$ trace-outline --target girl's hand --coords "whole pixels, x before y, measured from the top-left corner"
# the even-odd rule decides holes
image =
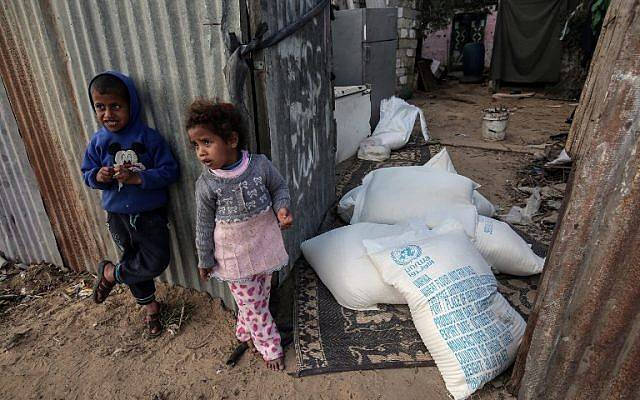
[[[210,276],[209,276],[212,271],[212,268],[198,268],[199,276],[201,281],[205,282],[209,280]]]
[[[277,213],[277,218],[279,222],[280,226],[280,229],[284,230],[287,229],[291,228],[291,227],[293,223],[293,217],[289,209],[284,207],[280,209],[279,209]]]
[[[114,169],[111,167],[101,167],[98,171],[96,175],[96,181],[97,181],[101,183],[108,183],[112,181],[113,179]]]

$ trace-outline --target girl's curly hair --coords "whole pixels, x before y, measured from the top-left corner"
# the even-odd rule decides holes
[[[234,131],[238,136],[238,148],[243,149],[245,144],[245,130],[241,114],[233,104],[221,102],[218,99],[212,100],[201,98],[195,100],[188,108],[186,114],[186,131],[199,125],[208,129],[213,133],[226,141],[230,140]]]

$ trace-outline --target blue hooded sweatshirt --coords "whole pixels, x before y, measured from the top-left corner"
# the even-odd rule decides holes
[[[179,168],[168,144],[159,133],[145,124],[141,118],[141,105],[132,79],[122,73],[114,71],[107,71],[93,78],[89,86],[89,95],[93,113],[93,100],[90,92],[93,81],[100,75],[111,75],[121,80],[127,87],[129,94],[130,119],[127,125],[118,132],[110,132],[103,125],[93,136],[86,150],[81,168],[85,183],[92,188],[102,190],[102,204],[104,209],[109,212],[124,214],[134,214],[159,208],[165,205],[168,200],[167,187],[178,179]],[[142,181],[140,185],[132,185],[126,184],[119,188],[117,181],[102,184],[96,180],[97,172],[104,166],[113,166],[124,161],[130,163],[139,175]]]

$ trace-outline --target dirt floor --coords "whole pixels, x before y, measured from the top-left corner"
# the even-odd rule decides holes
[[[163,318],[168,328],[161,337],[151,340],[144,338],[142,326],[143,311],[136,306],[127,291],[121,288],[102,305],[92,304],[90,297],[91,276],[60,271],[57,267],[45,265],[33,266],[9,265],[0,270],[0,398],[9,399],[282,399],[448,399],[448,394],[436,368],[422,368],[351,372],[299,378],[268,370],[257,356],[247,353],[233,369],[223,364],[236,343],[233,334],[234,316],[217,301],[191,290],[160,285],[159,296],[168,307]],[[505,213],[513,205],[523,205],[528,195],[516,188],[546,181],[531,154],[447,146],[458,171],[483,185],[481,191]],[[433,140],[453,140],[462,145],[480,144],[481,109],[494,104],[485,86],[446,83],[437,91],[427,94],[417,93],[411,101],[424,108]],[[569,131],[564,121],[573,109],[568,103],[535,98],[499,102],[514,110],[510,121],[506,143],[521,146],[550,143],[549,135]],[[512,399],[503,387],[509,376],[505,374],[480,391],[473,399]],[[550,240],[551,226],[539,222],[527,229],[544,241]],[[294,371],[296,363],[294,350],[290,345],[286,354],[287,372]],[[551,211],[543,206],[543,214]]]
[[[566,121],[575,108],[577,103],[545,99],[539,93],[534,98],[494,100],[486,86],[454,83],[443,83],[437,91],[429,93],[417,93],[410,102],[420,106],[425,113],[432,142],[441,142],[447,149],[458,172],[482,185],[479,191],[497,206],[497,216],[505,216],[512,206],[524,206],[530,194],[526,188],[553,186],[542,190],[542,203],[539,213],[533,217],[534,224],[518,227],[545,244],[549,245],[554,225],[552,221],[564,195],[564,183],[568,177],[567,170],[545,170],[544,164],[556,158],[564,146],[565,139],[553,139],[549,136],[568,133],[570,126]],[[482,118],[484,109],[503,105],[511,111],[505,140],[493,143],[482,141]],[[511,150],[486,150],[491,147]],[[506,93],[511,89],[503,88]]]

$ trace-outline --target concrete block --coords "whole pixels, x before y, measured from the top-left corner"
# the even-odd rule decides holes
[[[417,48],[417,39],[413,38],[406,38],[404,39],[399,39],[398,44],[398,48],[401,49],[413,49]]]
[[[414,9],[403,7],[399,7],[398,10],[398,17],[401,18],[416,19],[418,14],[418,12]]]
[[[398,21],[398,29],[407,29],[412,28],[415,23],[413,20],[405,18],[399,18]]]

